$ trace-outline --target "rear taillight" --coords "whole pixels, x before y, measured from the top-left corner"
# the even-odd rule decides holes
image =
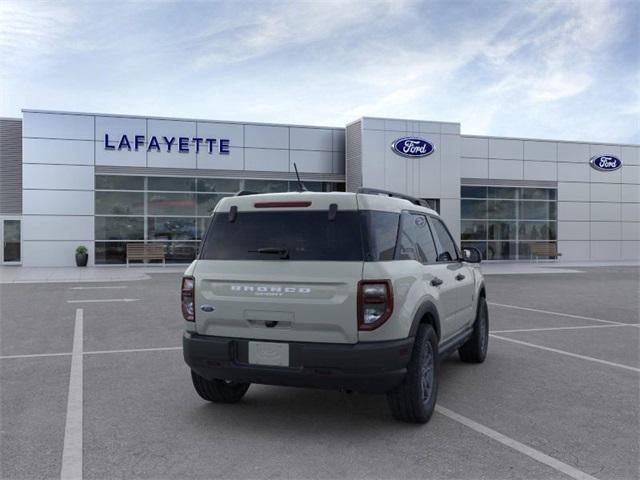
[[[195,321],[195,279],[192,277],[186,277],[188,276],[182,278],[181,293],[181,302],[182,312],[183,316],[186,321]]]
[[[392,285],[389,280],[363,280],[358,283],[358,329],[366,331],[376,329],[386,321],[391,315],[393,311],[393,296]]]

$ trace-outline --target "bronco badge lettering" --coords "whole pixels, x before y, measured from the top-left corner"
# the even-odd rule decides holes
[[[307,287],[294,287],[272,286],[236,285],[232,285],[230,290],[237,292],[251,292],[258,295],[280,296],[286,293],[310,294],[311,289]]]

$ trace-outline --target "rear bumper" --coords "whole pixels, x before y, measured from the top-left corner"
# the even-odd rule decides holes
[[[374,393],[385,392],[397,386],[404,378],[411,353],[414,339],[410,338],[395,341],[352,344],[334,344],[289,342],[289,352],[290,368],[252,365],[248,363],[248,339],[207,336],[186,332],[183,337],[183,353],[186,363],[199,375],[208,379],[221,379],[262,384],[349,390]]]

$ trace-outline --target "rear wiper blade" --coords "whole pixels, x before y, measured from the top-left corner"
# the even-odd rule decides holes
[[[288,249],[284,248],[276,247],[266,247],[264,248],[259,248],[256,250],[249,250],[248,252],[252,253],[271,254],[275,254],[280,255],[280,259],[289,259],[289,254]]]

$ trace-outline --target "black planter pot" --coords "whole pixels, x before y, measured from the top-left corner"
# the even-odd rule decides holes
[[[79,267],[85,267],[87,266],[88,258],[88,254],[86,253],[84,254],[76,254],[75,257],[76,261],[76,265]]]

